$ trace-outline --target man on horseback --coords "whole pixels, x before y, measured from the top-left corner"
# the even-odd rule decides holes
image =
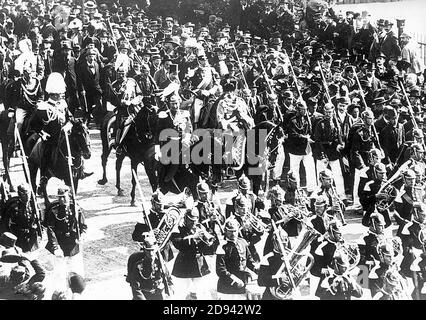
[[[49,96],[49,100],[38,103],[37,108],[30,120],[29,128],[39,134],[42,140],[41,144],[37,150],[35,146],[31,154],[36,150],[42,151],[39,153],[40,169],[42,183],[47,183],[46,179],[48,168],[54,165],[58,157],[59,147],[59,142],[62,129],[67,135],[72,127],[71,119],[75,119],[69,110],[65,101],[65,97],[66,85],[61,74],[54,72],[49,75],[46,84],[46,91]],[[94,173],[83,173],[82,179]]]
[[[162,150],[164,146],[168,144],[173,140],[178,141],[179,150],[178,157],[182,154],[182,158],[186,153],[182,153],[183,147],[188,148],[192,145],[192,134],[193,130],[189,112],[185,110],[181,110],[180,107],[181,100],[177,95],[173,95],[169,98],[168,105],[168,111],[159,111],[157,126],[158,134],[156,135],[155,158],[162,162],[158,175],[160,184],[172,180],[178,168],[181,161],[173,161],[177,154],[171,154],[167,151],[171,151],[175,148],[169,148]],[[167,129],[174,129],[176,134],[172,136],[167,135],[166,140],[162,140],[162,132],[165,133]],[[160,157],[167,161],[167,159],[172,159],[172,163],[168,165],[164,165]]]
[[[224,84],[223,88],[224,94],[224,98],[218,103],[217,110],[217,119],[219,128],[224,130],[224,134],[230,135],[233,139],[225,139],[225,147],[224,160],[230,154],[232,153],[232,162],[226,164],[232,164],[240,169],[244,162],[245,150],[245,144],[246,138],[245,131],[254,128],[254,120],[249,115],[248,107],[244,100],[236,95],[236,83],[231,81]]]
[[[140,109],[139,105],[140,101],[136,101],[135,99],[141,92],[138,84],[133,78],[127,77],[128,70],[122,65],[117,68],[117,80],[112,83],[110,93],[108,100],[115,106],[116,120],[115,126],[116,138],[116,154],[120,155],[123,151],[122,146],[122,142],[126,135],[135,116],[136,116]]]
[[[22,137],[27,130],[23,129],[24,121],[29,118],[36,108],[38,102],[42,101],[44,97],[40,81],[36,76],[34,68],[30,60],[23,61],[22,71],[22,75],[15,81],[10,84],[6,89],[5,105],[8,109],[8,116],[10,120],[7,134],[9,138],[11,150],[14,150],[15,142],[15,122]],[[16,71],[21,74],[17,69]]]

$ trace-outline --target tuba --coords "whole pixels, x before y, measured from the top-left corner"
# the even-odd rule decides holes
[[[251,228],[257,232],[259,233],[263,233],[269,230],[269,228],[267,224],[266,224],[259,218],[250,212],[247,212],[242,218],[242,228],[246,228],[247,229]]]
[[[280,300],[290,300],[294,291],[306,277],[314,263],[314,257],[308,252],[303,253],[313,241],[318,238],[320,234],[314,229],[306,225],[305,232],[301,235],[302,239],[297,248],[293,251],[288,252],[287,256],[288,258],[291,277],[293,278],[293,282],[287,281],[277,287],[270,288],[271,294],[276,298]],[[285,268],[285,264],[284,264],[273,278],[280,278],[285,274],[288,279],[288,274]],[[294,283],[294,288],[293,285],[292,282]]]
[[[165,213],[159,223],[157,227],[153,229],[154,235],[156,239],[160,250],[165,246],[169,239],[172,232],[176,225],[178,225],[182,217],[181,213],[179,209],[175,207],[170,207]]]

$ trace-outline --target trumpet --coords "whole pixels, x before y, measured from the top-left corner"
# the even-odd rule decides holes
[[[215,241],[216,237],[208,232],[204,226],[200,223],[196,223],[192,229],[193,233],[192,237],[197,240],[197,239],[203,242],[207,245],[209,246],[213,245],[214,241]]]
[[[262,220],[250,212],[248,212],[243,216],[242,221],[242,229],[248,229],[252,228],[254,230],[259,233],[264,233],[264,232],[269,230],[269,229],[268,225],[261,221]]]

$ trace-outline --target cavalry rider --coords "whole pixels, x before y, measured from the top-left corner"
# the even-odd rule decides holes
[[[36,76],[34,68],[29,60],[28,60],[23,63],[22,70],[22,75],[15,81],[6,87],[5,98],[5,108],[8,108],[8,116],[10,119],[9,125],[7,133],[10,140],[10,144],[11,150],[14,150],[15,142],[15,122],[23,140],[24,140],[23,135],[27,132],[23,129],[24,121],[30,118],[30,117],[36,108],[39,102],[43,101],[44,96],[40,81]]]
[[[390,217],[389,209],[387,208],[390,203],[394,200],[397,195],[397,191],[395,187],[391,185],[383,189],[383,187],[387,180],[386,173],[386,166],[382,163],[376,163],[374,166],[374,178],[366,183],[363,190],[360,195],[360,201],[365,211],[362,221],[362,224],[367,227],[369,226],[370,216],[375,210],[375,207],[380,214],[384,216],[386,225],[388,228],[392,223]]]
[[[31,199],[31,188],[26,182],[18,186],[18,195],[7,200],[5,204],[4,209],[1,214],[2,218],[2,223],[6,231],[12,233],[17,237],[16,244],[25,252],[33,251],[39,248],[39,238],[42,232],[40,223],[34,203]]]
[[[158,174],[160,183],[167,182],[172,180],[180,164],[187,161],[188,152],[189,148],[194,141],[192,135],[193,129],[189,112],[185,110],[180,110],[181,99],[176,94],[172,94],[166,102],[167,104],[167,111],[159,111],[157,118],[157,133],[155,136],[155,159],[163,163]],[[164,165],[163,160],[163,156],[165,161],[171,158],[171,163],[168,165]]]
[[[237,220],[233,218],[230,218],[226,221],[224,230],[225,234],[226,243],[219,246],[216,252],[216,272],[218,276],[217,291],[220,298],[235,300],[244,300],[246,292],[245,286],[252,277],[252,272],[256,271],[255,263],[250,252],[247,241],[240,237],[239,236],[240,225]]]
[[[60,73],[52,72],[47,80],[45,90],[48,94],[49,99],[39,103],[33,115],[30,120],[29,128],[33,130],[39,134],[42,140],[42,154],[39,159],[40,163],[41,184],[46,183],[46,176],[48,168],[56,163],[59,155],[59,142],[61,135],[61,129],[68,135],[72,127],[73,116],[70,112],[65,101],[65,96],[66,86],[63,78]],[[88,173],[83,172],[83,179],[93,174],[93,172]]]
[[[189,80],[190,85],[190,89],[197,94],[194,103],[194,107],[191,116],[194,125],[194,129],[198,128],[200,123],[204,123],[204,117],[209,117],[208,106],[209,98],[214,97],[220,87],[220,77],[216,70],[211,66],[210,67],[206,54],[202,53],[197,56],[199,67],[193,71],[193,75],[189,74],[190,78]]]
[[[217,108],[217,121],[220,129],[224,130],[223,134],[225,137],[224,147],[225,152],[223,157],[227,164],[235,164],[240,167],[244,164],[245,151],[246,131],[254,127],[254,120],[249,115],[248,107],[244,100],[236,95],[236,83],[231,81],[223,85],[224,97],[219,102]],[[230,161],[229,159],[229,155],[233,155]]]
[[[116,132],[116,154],[123,154],[122,143],[134,118],[140,110],[139,105],[140,102],[134,99],[141,93],[141,91],[137,83],[133,78],[127,77],[128,70],[122,65],[117,68],[117,80],[112,83],[109,99],[111,103],[115,106],[116,118],[115,128]]]
[[[144,232],[141,240],[142,250],[134,253],[128,258],[127,267],[127,273],[126,280],[130,285],[132,290],[133,300],[162,300],[164,299],[163,295],[165,287],[164,280],[166,280],[168,285],[172,286],[172,280],[168,270],[160,261],[156,254],[158,247],[154,234],[149,232]],[[162,276],[164,271],[165,277]],[[162,271],[162,265],[164,268]]]

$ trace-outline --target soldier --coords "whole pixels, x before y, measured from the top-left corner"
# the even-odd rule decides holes
[[[358,191],[355,186],[359,185],[359,180],[360,174],[362,169],[366,167],[368,163],[369,153],[372,148],[379,148],[378,139],[375,134],[375,129],[373,126],[374,116],[372,112],[366,109],[361,115],[363,122],[361,125],[354,127],[353,131],[354,130],[351,144],[350,155],[350,160],[352,165],[355,169],[354,178],[354,185],[353,192],[354,206],[358,206],[359,198]]]
[[[376,261],[380,261],[380,257],[379,253],[378,248],[380,242],[385,236],[385,225],[386,225],[384,217],[376,211],[370,215],[369,231],[367,235],[363,239],[364,243],[360,246],[364,246],[364,259],[359,264],[366,264],[371,266],[375,264]]]
[[[344,144],[343,142],[339,124],[334,114],[334,107],[331,103],[325,104],[324,111],[325,117],[317,123],[314,133],[315,146],[316,148],[317,170],[318,174],[329,165],[334,176],[335,177],[336,189],[341,200],[346,200],[345,188],[341,165],[342,156],[341,152],[344,148]]]
[[[40,185],[47,183],[47,171],[49,167],[55,165],[59,155],[57,148],[62,129],[67,135],[72,127],[72,121],[75,120],[68,108],[65,98],[66,85],[61,74],[54,72],[50,74],[46,84],[46,91],[50,99],[39,103],[33,116],[30,120],[29,127],[39,134],[42,140],[43,146],[43,151],[40,160]],[[83,172],[82,179],[92,175],[94,172]]]
[[[380,149],[374,148],[370,150],[369,161],[369,165],[361,169],[359,183],[359,185],[354,187],[358,190],[356,194],[360,195],[364,189],[365,184],[369,181],[374,179],[375,176],[374,169],[375,164],[380,163],[381,163],[381,161],[384,157]]]
[[[216,226],[220,227],[219,228],[219,232],[221,235],[223,230],[222,226],[225,222],[225,218],[222,213],[219,200],[215,198],[211,191],[209,185],[204,181],[200,181],[197,185],[198,200],[195,205],[194,210],[198,210],[200,218],[200,222],[204,225],[209,233],[214,234],[218,237],[219,235]]]
[[[83,212],[75,202],[75,200],[71,200],[69,195],[70,189],[64,185],[58,188],[57,194],[58,200],[53,202],[46,210],[45,217],[45,224],[47,228],[48,241],[46,245],[47,250],[56,257],[60,258],[65,257],[65,261],[69,265],[70,271],[74,271],[81,275],[84,275],[83,258],[81,250],[81,236],[87,229]]]
[[[44,96],[40,81],[36,76],[32,64],[29,59],[23,62],[22,71],[22,76],[6,87],[5,96],[5,105],[8,109],[8,117],[11,118],[7,132],[10,142],[9,146],[14,150],[15,142],[15,122],[22,138],[27,131],[25,127],[23,129],[24,121],[29,119],[36,108],[37,104],[43,100]]]
[[[413,261],[413,256],[412,254],[414,245],[421,248],[421,244],[419,244],[418,238],[412,235],[419,232],[419,223],[416,224],[412,222],[415,220],[422,222],[423,216],[426,209],[419,195],[419,191],[415,186],[416,175],[414,171],[409,169],[403,174],[404,180],[404,191],[395,200],[395,207],[396,213],[394,216],[399,226],[396,235],[401,238],[404,258],[401,264],[401,273],[410,278],[412,275],[410,268]]]
[[[156,254],[158,248],[155,237],[153,233],[147,232],[143,234],[142,249],[141,251],[134,253],[129,257],[127,264],[127,275],[126,280],[130,285],[132,290],[133,300],[163,300],[165,286],[164,281],[167,281],[167,285],[172,286],[172,279],[165,265],[161,262]]]
[[[18,247],[22,248],[23,252],[30,252],[39,249],[39,239],[42,235],[41,225],[37,213],[35,206],[34,201],[31,201],[31,188],[26,182],[18,186],[18,196],[13,197],[6,201],[2,215],[2,222],[6,231],[14,234],[17,238],[16,242]]]
[[[188,149],[194,141],[192,135],[193,129],[189,112],[186,110],[180,110],[181,99],[176,95],[172,95],[167,102],[169,107],[167,111],[159,111],[157,118],[157,133],[155,136],[155,159],[162,162],[162,156],[165,159],[171,159],[171,163],[168,165],[161,165],[159,172],[158,178],[161,184],[163,181],[167,182],[172,180],[180,164],[185,163]],[[173,153],[172,150],[179,150],[179,153]]]
[[[397,190],[391,185],[390,185],[383,189],[387,179],[386,174],[387,173],[385,165],[381,163],[376,163],[374,166],[374,178],[366,183],[363,190],[360,195],[360,201],[364,209],[364,215],[362,220],[362,224],[367,227],[369,226],[370,216],[376,209],[385,218],[385,228],[389,227],[392,223],[390,217],[388,206],[397,196]]]
[[[153,229],[157,228],[165,213],[165,197],[163,193],[158,189],[151,195],[151,207],[148,216],[151,226]],[[144,238],[144,234],[149,231],[149,227],[145,221],[142,223],[137,222],[135,226],[134,230],[132,234],[132,241],[143,242]],[[171,261],[174,256],[169,240],[167,243],[163,245],[161,252],[163,259],[167,262]]]
[[[176,286],[180,288],[179,292],[176,292],[176,299],[186,299],[189,292],[189,299],[201,299],[209,297],[207,292],[209,288],[206,281],[206,276],[211,273],[207,262],[205,256],[217,248],[217,242],[215,237],[207,232],[203,226],[199,223],[199,216],[197,210],[187,209],[184,219],[183,224],[179,227],[177,232],[172,233],[170,238],[174,246],[179,252],[176,258],[173,269],[172,274],[176,279]]]
[[[337,220],[332,220],[328,225],[326,234],[325,235],[312,242],[310,252],[314,258],[314,263],[310,271],[311,276],[310,281],[310,290],[311,294],[315,294],[317,296],[321,291],[319,284],[329,275],[328,266],[330,266],[337,248],[344,241],[342,235],[342,224]]]
[[[229,198],[226,202],[225,216],[228,218],[233,214],[235,213],[235,202],[238,196],[241,195],[246,198],[248,199],[249,205],[249,212],[253,213],[254,215],[256,208],[256,203],[257,197],[250,189],[250,180],[243,174],[238,180],[238,190],[236,194]]]
[[[314,207],[314,211],[315,215],[310,221],[310,223],[316,231],[323,235],[326,233],[330,219],[329,215],[327,213],[327,208],[328,206],[326,197],[322,195],[319,195],[315,200]]]
[[[235,218],[229,218],[225,224],[225,237],[226,243],[218,247],[216,261],[216,272],[219,278],[217,285],[217,289],[220,300],[224,299],[225,300],[244,300],[246,291],[245,286],[252,277],[252,272],[256,271],[255,263],[252,257],[246,240],[238,236],[240,228],[240,225]]]
[[[144,105],[152,106],[156,104],[154,94],[155,88],[155,84],[150,76],[149,72],[149,68],[150,68],[148,64],[142,63],[140,66],[141,70],[140,74],[135,76],[134,79],[137,83],[141,91],[141,93],[143,97],[143,101]]]
[[[286,232],[279,227],[278,226],[277,232],[274,232],[273,237],[273,247],[272,251],[265,255],[260,262],[260,265],[258,275],[258,285],[262,287],[266,287],[262,299],[265,300],[278,300],[281,298],[276,295],[276,291],[279,287],[292,288],[286,271],[279,275],[277,273],[283,265],[283,255],[287,255],[289,251],[285,250],[289,241]],[[282,248],[287,252],[282,252],[281,248]]]
[[[134,100],[141,92],[141,91],[136,81],[132,78],[127,78],[127,71],[124,66],[120,66],[117,70],[117,80],[112,83],[111,88],[111,95],[109,99],[114,106],[116,106],[116,121],[115,125],[116,133],[116,142],[117,146],[116,151],[117,154],[122,154],[123,152],[122,142],[124,139],[134,118],[140,110],[139,101]]]
[[[315,164],[312,155],[311,143],[315,142],[311,138],[312,129],[307,114],[307,108],[306,104],[302,102],[298,102],[296,108],[296,114],[290,118],[290,120],[286,128],[286,132],[288,135],[286,146],[289,153],[290,161],[290,169],[295,175],[297,182],[299,188],[300,186],[300,179],[299,174],[300,162],[303,161],[306,173],[306,180],[308,193],[312,192],[316,186],[316,179],[312,179],[315,175]]]
[[[392,166],[396,165],[396,161],[401,148],[405,142],[405,133],[404,126],[400,123],[398,123],[398,118],[397,111],[393,108],[388,111],[388,118],[389,122],[383,129],[379,137],[387,161]]]
[[[340,250],[339,252],[335,252],[331,265],[333,269],[333,273],[322,281],[318,294],[317,294],[320,298],[320,300],[351,300],[352,297],[361,298],[363,294],[362,288],[350,274],[346,274],[350,265],[349,260],[347,256],[344,252]]]

